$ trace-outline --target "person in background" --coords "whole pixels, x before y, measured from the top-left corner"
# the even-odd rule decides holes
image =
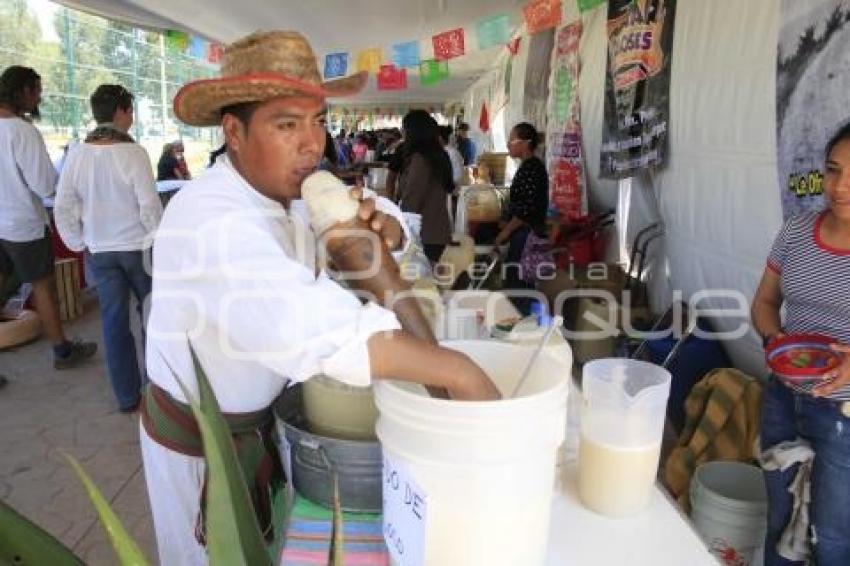
[[[804,442],[814,453],[810,471],[811,495],[808,510],[814,542],[812,559],[820,566],[850,565],[850,414],[847,403],[850,399],[850,255],[850,127],[849,123],[839,130],[826,145],[823,183],[826,208],[821,211],[803,213],[789,219],[776,237],[752,305],[752,322],[767,348],[772,341],[787,334],[820,333],[836,340],[832,347],[842,358],[841,366],[827,373],[816,386],[787,382],[775,375],[771,376],[763,394],[761,433],[761,452],[774,450],[782,443]],[[798,505],[788,487],[795,481],[800,463],[786,469],[764,472],[768,498],[767,536],[765,540],[764,565],[771,566],[805,563],[790,561],[778,553],[780,538]],[[783,304],[785,308],[784,325],[780,314]]]
[[[383,162],[389,162],[395,154],[402,140],[402,135],[400,130],[396,129],[388,129],[385,134],[385,140],[382,148],[378,153],[377,160]]]
[[[60,157],[56,159],[53,163],[55,169],[57,173],[57,175],[61,175],[62,170],[64,166],[65,161],[69,151],[80,142],[76,140],[71,140],[66,144],[62,146],[62,153]]]
[[[135,340],[130,327],[130,295],[135,297],[143,329],[145,324],[144,308],[151,289],[151,277],[145,265],[144,251],[163,214],[148,155],[127,133],[133,123],[133,95],[120,85],[104,84],[97,88],[90,99],[93,116],[98,125],[68,157],[57,191],[54,212],[57,228],[67,247],[74,251],[89,250],[88,258],[94,277],[100,307],[109,378],[121,412],[134,412],[138,407],[144,378],[139,366]]]
[[[48,338],[53,343],[54,367],[59,370],[74,367],[95,353],[97,345],[91,342],[68,341],[61,325],[57,298],[51,236],[48,226],[48,218],[42,199],[54,193],[57,174],[50,160],[43,138],[30,121],[38,118],[42,89],[40,76],[31,68],[11,65],[0,76],[0,288],[4,287],[7,278],[15,276],[22,282],[32,284],[32,300]]]
[[[335,140],[335,144],[338,156],[338,164],[341,166],[346,166],[352,163],[351,146],[348,140],[346,129],[341,129]]]
[[[438,124],[428,112],[421,110],[412,110],[403,119],[405,146],[403,163],[398,184],[398,195],[401,209],[406,212],[411,212],[421,215],[421,238],[425,254],[431,262],[437,263],[444,249],[451,240],[451,228],[446,199],[446,195],[453,191],[452,169],[450,161],[440,142]]]
[[[174,180],[190,180],[191,176],[184,158],[184,147],[182,141],[178,140],[164,145],[157,167],[157,181]]]
[[[365,133],[365,141],[367,148],[364,158],[364,162],[368,163],[372,163],[376,161],[377,150],[378,142],[378,138],[374,131],[369,131]]]
[[[398,177],[402,169],[404,161],[405,149],[402,132],[398,130],[398,138],[385,155],[385,159],[388,163],[387,168],[386,188],[387,198],[394,202],[398,202]]]
[[[440,127],[440,139],[444,149],[448,155],[452,166],[452,171],[453,181],[456,188],[458,187],[462,179],[464,163],[459,151],[449,143],[453,130],[451,126],[445,125]]]
[[[505,243],[510,243],[505,260],[506,266],[506,275],[504,279],[504,289],[526,289],[530,286],[524,281],[520,269],[520,262],[527,238],[533,230],[540,237],[545,236],[545,222],[548,206],[548,177],[545,165],[535,154],[539,141],[539,134],[533,125],[524,122],[516,125],[511,130],[508,142],[509,156],[522,161],[511,183],[508,212],[508,220],[503,223],[494,243],[498,247]],[[522,310],[527,306],[523,300],[519,299],[513,302]]]
[[[358,133],[354,140],[351,151],[353,162],[358,163],[364,162],[368,149],[365,133]]]
[[[339,158],[332,136],[329,131],[326,131],[326,137],[323,155],[318,165],[318,169],[328,171],[336,175],[339,170]]]
[[[362,181],[363,173],[359,165],[352,167],[344,167],[340,165],[337,151],[330,132],[326,132],[326,140],[323,155],[318,165],[319,170],[328,171],[349,185],[357,185],[358,181]]]
[[[456,135],[458,149],[463,159],[463,166],[470,166],[475,164],[477,156],[477,149],[474,142],[469,137],[469,124],[462,122],[457,126]]]

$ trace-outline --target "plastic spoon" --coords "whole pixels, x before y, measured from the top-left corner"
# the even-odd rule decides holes
[[[563,318],[560,316],[555,316],[552,321],[549,327],[546,331],[541,341],[537,346],[533,354],[527,363],[525,368],[520,377],[514,389],[508,398],[514,398],[520,390],[537,360],[544,347],[549,341],[555,329],[561,326],[563,322]]]

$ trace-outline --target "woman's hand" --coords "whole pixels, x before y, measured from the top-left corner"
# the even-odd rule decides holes
[[[776,332],[770,333],[763,337],[763,347],[766,349],[775,341],[786,336],[786,335],[782,330]]]
[[[812,394],[816,397],[826,397],[846,386],[850,385],[850,345],[836,344],[832,344],[830,348],[842,356],[842,362],[838,367],[828,372],[824,376],[824,382],[813,389]]]
[[[377,210],[375,200],[371,198],[363,199],[363,189],[359,186],[352,189],[350,193],[352,197],[360,202],[358,213],[358,217],[369,224],[370,229],[380,236],[386,244],[389,250],[395,250],[401,245],[403,238],[403,231],[400,224],[397,219],[392,216]]]

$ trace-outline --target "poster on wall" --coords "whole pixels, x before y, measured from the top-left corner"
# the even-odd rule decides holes
[[[547,144],[547,169],[550,179],[550,207],[555,209],[562,221],[575,220],[586,212],[586,183],[580,121],[580,109],[578,93],[579,61],[579,47],[582,31],[582,21],[576,21],[557,30],[552,57],[546,134]]]
[[[619,179],[634,176],[638,171],[663,167],[667,161],[670,71],[676,0],[610,0],[608,6],[608,53],[602,146],[600,164],[600,178]]]
[[[776,113],[778,174],[784,218],[809,210],[820,210],[823,206],[823,178],[824,148],[830,137],[844,124],[850,121],[850,107],[847,96],[850,89],[850,0],[783,0],[777,60],[777,94]]]
[[[526,120],[530,122],[541,131],[545,131],[547,118],[546,108],[549,96],[548,85],[550,73],[551,55],[554,44],[554,28],[540,32],[530,37],[528,44],[528,56],[523,89],[523,104],[522,113]]]

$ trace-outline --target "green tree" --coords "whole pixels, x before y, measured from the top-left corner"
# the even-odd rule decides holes
[[[0,53],[0,70],[12,65],[22,65],[33,66],[30,62],[30,55],[37,45],[41,35],[41,31],[36,18],[29,10],[25,0],[0,0]]]
[[[45,102],[49,105],[50,117],[54,125],[84,130],[91,120],[91,114],[88,101],[90,95],[99,84],[116,82],[115,74],[110,70],[102,49],[107,33],[105,21],[97,17],[63,8],[57,11],[54,17],[54,28],[60,40],[59,45],[60,60],[52,65],[50,75],[45,86],[51,95]]]

